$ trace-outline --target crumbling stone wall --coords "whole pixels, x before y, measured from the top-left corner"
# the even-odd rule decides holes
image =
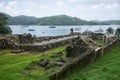
[[[119,40],[118,42],[118,40],[115,40],[108,45],[102,48],[103,47],[99,48],[95,49],[97,50],[88,50],[82,54],[74,58],[71,62],[66,64],[60,68],[52,72],[49,76],[49,80],[64,80],[65,77],[75,72],[76,71],[81,69],[82,68],[83,68],[92,62],[93,62],[98,59],[106,52],[117,45],[118,45]]]
[[[71,44],[66,47],[66,57],[75,57],[81,54],[87,50],[88,48],[89,50],[89,48],[88,44],[83,41],[82,39],[78,38],[79,39],[75,39]]]
[[[16,43],[15,44],[19,43],[19,36],[15,34],[14,35],[8,34],[0,34],[0,38],[3,38],[8,39],[12,42]]]
[[[49,36],[39,37],[35,38],[35,42],[39,42],[53,40],[51,39],[56,39],[66,37],[68,37],[68,35],[62,35],[58,36]]]
[[[35,38],[35,42],[36,42],[49,41],[49,40],[61,38],[66,37],[77,35],[81,35],[81,33],[77,32],[73,32],[72,34],[64,35],[53,36],[49,36],[39,37]]]
[[[103,40],[103,38],[104,34],[100,33],[93,33],[91,36],[92,39],[95,40]]]
[[[19,43],[26,44],[35,42],[34,41],[34,39],[31,34],[24,34],[22,35],[18,35],[19,37]]]
[[[49,49],[55,48],[55,47],[67,45],[71,43],[72,41],[72,39],[66,39],[68,40],[58,41],[60,42],[49,43],[45,45],[36,45],[32,44],[34,45],[30,44],[22,44],[16,45],[20,48],[18,49],[22,49],[26,51],[35,51],[42,52]]]
[[[13,34],[15,35],[9,34],[0,34],[0,49],[13,49],[17,47],[16,45],[18,44],[22,44],[27,43],[25,44],[29,43],[33,43],[34,41],[34,40],[31,34],[25,34],[21,35]]]
[[[14,43],[11,42],[10,39],[2,38],[0,38],[0,49],[12,49],[14,47]]]

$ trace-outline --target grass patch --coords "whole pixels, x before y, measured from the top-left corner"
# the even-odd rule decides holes
[[[52,53],[53,53],[57,51],[61,51],[65,49],[65,46],[61,46],[61,47],[54,48],[46,51],[43,52],[45,53],[49,53],[47,54]]]
[[[65,80],[119,80],[120,78],[120,46],[118,46],[112,49],[103,56],[98,60],[95,62],[85,67],[84,69],[80,70],[77,72],[67,77]]]
[[[10,50],[0,50],[0,53],[6,54],[10,53]]]
[[[102,40],[95,40],[96,43],[102,47],[106,46],[105,45],[105,42],[104,44]]]
[[[58,47],[50,50],[45,51],[41,53],[37,53],[31,54],[31,53],[29,54],[28,52],[17,54],[10,53],[10,50],[0,50],[1,54],[2,52],[6,54],[8,55],[6,55],[0,56],[0,80],[48,80],[48,78],[46,74],[46,72],[43,68],[39,67],[37,67],[37,66],[32,69],[32,71],[25,73],[22,72],[23,69],[33,61],[36,61],[41,59],[42,58],[51,58],[48,56],[54,53],[54,52],[64,50],[65,48],[64,46],[60,46],[62,47]],[[47,56],[43,56],[40,54],[44,54],[42,53],[47,54],[48,54]]]

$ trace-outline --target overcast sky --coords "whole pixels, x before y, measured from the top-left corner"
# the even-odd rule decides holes
[[[110,20],[114,19],[115,20],[119,19],[120,21],[120,0],[0,0],[0,12],[4,12],[12,16],[25,15],[39,17],[41,17],[55,15],[65,14],[66,15],[79,17],[79,18],[87,20]]]

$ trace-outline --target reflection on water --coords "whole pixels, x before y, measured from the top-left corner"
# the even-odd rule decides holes
[[[70,28],[73,28],[75,30],[73,31],[79,32],[83,32],[87,30],[89,31],[93,31],[93,32],[99,29],[103,29],[103,33],[105,33],[106,29],[109,27],[111,27],[115,29],[119,27],[120,27],[120,25],[98,25],[92,26],[86,25],[82,25],[78,26],[80,25],[76,26],[57,26],[54,28],[49,28],[49,26],[42,26],[32,25],[28,26],[20,25],[11,25],[10,28],[12,29],[13,33],[14,34],[18,34],[31,33],[32,35],[41,36],[52,36],[63,35],[71,33],[70,32]],[[31,28],[31,32],[30,30]]]

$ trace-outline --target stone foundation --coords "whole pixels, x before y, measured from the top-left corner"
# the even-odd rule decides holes
[[[92,62],[93,62],[98,59],[106,52],[117,45],[118,44],[118,40],[114,40],[113,42],[106,46],[102,48],[103,47],[99,48],[95,49],[97,50],[88,50],[82,54],[74,58],[71,62],[66,64],[59,69],[52,72],[49,76],[49,80],[64,80],[65,78],[66,77],[71,74],[75,72],[76,71],[81,70],[79,69],[83,68]]]
[[[67,35],[63,35],[55,36],[51,36],[39,37],[35,38],[35,42],[36,42],[49,41],[49,40],[61,38],[66,37],[77,35],[81,35],[82,34],[78,32],[74,32],[74,33],[71,34],[71,33]]]
[[[42,52],[46,50],[50,49],[61,46],[67,45],[71,43],[72,41],[72,39],[69,39],[65,40],[52,43],[44,44],[45,45],[40,45],[28,44],[24,45],[26,44],[21,45],[23,44],[17,45],[19,49],[22,49],[26,51],[35,51]]]

